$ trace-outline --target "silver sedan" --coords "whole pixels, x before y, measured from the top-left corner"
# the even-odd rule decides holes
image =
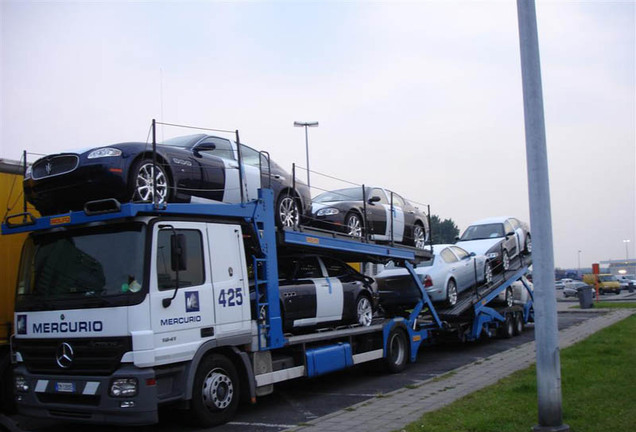
[[[459,293],[481,283],[490,283],[492,279],[492,270],[486,256],[473,254],[456,245],[433,245],[433,258],[429,261],[420,263],[415,270],[426,290],[432,302],[444,302],[448,306],[454,306],[457,302]],[[406,307],[412,307],[422,296],[405,269],[389,266],[375,276],[380,302],[383,308],[391,311]]]

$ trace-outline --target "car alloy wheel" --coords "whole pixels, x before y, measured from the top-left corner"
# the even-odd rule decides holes
[[[362,221],[359,215],[355,213],[350,213],[347,217],[345,222],[347,234],[353,237],[358,237],[358,238],[362,237]]]
[[[505,302],[507,307],[511,307],[513,306],[514,298],[512,289],[509,287],[507,287],[505,293]]]
[[[158,163],[156,166],[157,170],[156,175],[156,183],[155,178],[153,163],[149,161],[144,161],[136,171],[134,180],[135,184],[133,199],[134,201],[153,202],[153,192],[157,193],[157,203],[163,203],[167,201],[168,189],[168,185],[167,176],[163,168]],[[153,190],[153,183],[154,185],[154,191]]]
[[[489,285],[492,281],[493,276],[492,272],[492,268],[489,262],[486,262],[484,268],[484,281],[486,285]]]
[[[455,306],[457,302],[458,296],[456,284],[454,280],[450,279],[448,282],[447,287],[447,304],[450,306]]]
[[[532,252],[532,243],[531,236],[527,234],[526,239],[525,246],[525,250],[526,254],[531,254]]]
[[[505,271],[509,270],[510,266],[510,259],[507,251],[505,250],[503,250],[502,255],[502,266],[504,271]]]
[[[413,233],[413,237],[414,245],[417,249],[424,249],[425,247],[426,241],[424,228],[418,223],[414,225]]]
[[[297,227],[300,222],[300,212],[297,200],[293,196],[289,195],[285,195],[279,199],[278,208],[278,222],[281,227]]]
[[[359,324],[365,327],[370,326],[372,321],[373,316],[373,312],[371,303],[368,298],[364,295],[360,295],[356,303],[356,319]]]

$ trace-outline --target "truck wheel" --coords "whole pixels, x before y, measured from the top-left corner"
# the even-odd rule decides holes
[[[524,326],[523,314],[521,312],[517,312],[516,314],[515,312],[514,323],[514,334],[515,336],[519,335],[523,332]]]
[[[391,330],[387,343],[385,363],[386,368],[392,373],[399,373],[406,367],[408,351],[407,344],[407,339],[403,329],[395,328]]]
[[[505,320],[502,327],[500,327],[500,336],[504,338],[511,338],[514,334],[514,320],[512,315],[510,314],[506,314],[505,316]]]
[[[234,415],[239,403],[239,383],[237,371],[231,361],[223,355],[213,354],[204,359],[199,366],[195,376],[191,412],[196,423],[204,427],[208,427],[225,423]]]

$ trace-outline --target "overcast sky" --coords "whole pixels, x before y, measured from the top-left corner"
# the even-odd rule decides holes
[[[463,231],[474,219],[509,214],[529,222],[529,212],[516,1],[413,2],[36,2],[3,0],[0,8],[1,43],[0,158],[19,160],[23,150],[43,154],[126,141],[146,141],[152,117],[167,122],[240,131],[242,141],[260,150],[268,150],[278,163],[289,170],[293,162],[305,167],[305,133],[293,121],[319,121],[321,126],[309,130],[310,168],[358,184],[385,186],[418,203],[430,204],[434,214],[453,219]],[[558,267],[576,267],[579,249],[582,267],[601,260],[625,258],[627,238],[630,258],[636,257],[636,129],[635,2],[605,2],[538,1],[537,8],[550,174],[555,260]],[[312,186],[345,187],[312,174]],[[159,137],[188,134],[192,132],[164,128]]]

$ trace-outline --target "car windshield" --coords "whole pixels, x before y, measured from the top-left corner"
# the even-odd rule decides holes
[[[144,224],[127,224],[115,225],[32,235],[26,240],[23,250],[16,296],[16,310],[48,310],[121,305],[130,303],[128,297],[143,290]]]
[[[341,189],[323,193],[314,198],[312,202],[325,202],[348,201],[363,201],[363,192],[361,187],[356,187],[354,188],[349,188]],[[368,197],[369,190],[367,189],[366,193]]]
[[[504,237],[504,229],[502,223],[491,223],[493,224],[473,225],[469,226],[463,234],[460,239],[462,241]]]
[[[617,278],[613,275],[601,275],[600,274],[599,279],[601,282],[608,282],[617,281]]]
[[[165,140],[160,144],[164,145],[179,147],[189,147],[200,140],[207,135],[201,134],[195,134],[197,135],[192,135],[176,137]]]

